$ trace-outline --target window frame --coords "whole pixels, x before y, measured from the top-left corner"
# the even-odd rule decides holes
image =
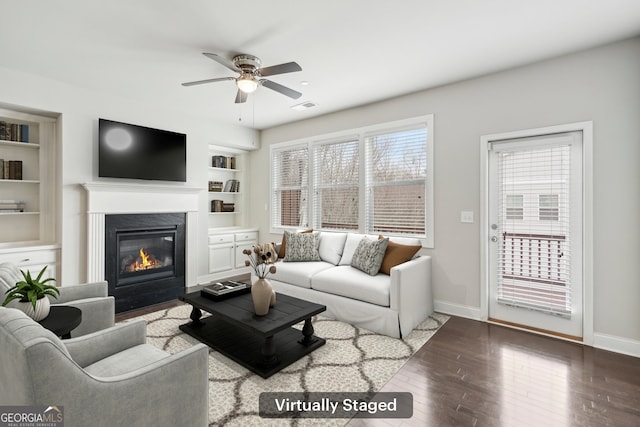
[[[430,114],[412,118],[379,124],[327,134],[319,135],[297,140],[271,144],[269,148],[269,165],[270,175],[269,188],[272,194],[270,201],[269,217],[270,233],[277,234],[281,233],[285,230],[292,230],[306,228],[318,223],[314,211],[316,183],[317,174],[315,170],[315,154],[316,146],[357,139],[359,148],[359,169],[358,226],[358,230],[337,230],[345,232],[372,234],[366,230],[368,212],[365,212],[365,201],[368,190],[366,180],[367,161],[365,151],[365,141],[371,134],[390,133],[400,130],[419,127],[421,125],[426,128],[426,172],[424,180],[425,193],[424,198],[425,202],[424,235],[420,235],[404,233],[384,233],[385,236],[391,236],[412,237],[420,239],[424,248],[434,248],[434,138],[434,115]],[[308,151],[307,174],[308,183],[307,188],[307,222],[295,227],[276,224],[275,214],[281,210],[273,204],[277,203],[275,194],[274,156],[283,150],[299,148],[306,145]],[[336,231],[328,228],[327,231]]]

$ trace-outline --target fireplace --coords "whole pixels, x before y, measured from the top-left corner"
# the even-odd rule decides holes
[[[114,296],[116,312],[122,312],[171,300],[184,293],[185,281],[185,213],[150,213],[148,214],[118,214],[105,216],[105,278],[108,282],[109,294]]]

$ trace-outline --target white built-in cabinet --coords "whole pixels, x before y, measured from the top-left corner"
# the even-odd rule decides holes
[[[208,240],[209,262],[209,280],[218,280],[222,278],[250,272],[249,268],[245,266],[246,255],[241,252],[245,249],[251,249],[254,244],[258,243],[258,228],[251,228],[231,227],[229,228],[209,229]]]
[[[56,167],[57,159],[56,129],[57,119],[54,114],[49,116],[0,107],[0,156],[3,172],[0,176],[0,262],[13,262],[21,268],[37,273],[43,266],[48,265],[47,273],[51,277],[58,278],[59,250],[56,227],[57,183]],[[16,203],[20,208],[10,209]],[[5,174],[4,170],[10,170],[10,174]],[[5,131],[10,125],[10,132]]]

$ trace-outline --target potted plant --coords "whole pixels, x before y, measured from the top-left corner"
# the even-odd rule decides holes
[[[36,321],[39,321],[48,316],[50,309],[50,302],[46,295],[56,298],[59,294],[58,288],[52,285],[45,284],[56,279],[50,278],[42,279],[47,266],[45,266],[34,280],[29,271],[20,270],[24,279],[18,282],[11,288],[6,291],[6,297],[1,306],[5,306],[10,302],[14,300],[18,300],[16,307],[24,312]]]

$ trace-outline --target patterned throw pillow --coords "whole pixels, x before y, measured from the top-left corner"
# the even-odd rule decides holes
[[[278,258],[281,259],[285,258],[286,252],[286,233],[283,233],[282,241],[280,247],[278,254]],[[299,233],[312,233],[314,229],[306,229],[308,230],[299,231]]]
[[[389,238],[385,238],[373,241],[365,237],[360,240],[360,241],[351,261],[351,266],[360,270],[372,276],[377,275],[379,271],[389,242]]]
[[[288,231],[285,231],[286,241],[286,253],[283,262],[290,262],[315,261],[321,261],[318,250],[320,241],[318,233],[296,233]]]

